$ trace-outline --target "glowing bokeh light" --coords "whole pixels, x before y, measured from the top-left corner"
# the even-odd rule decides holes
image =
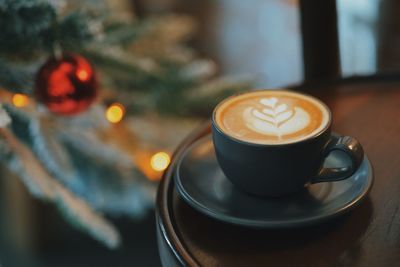
[[[29,103],[29,97],[23,94],[20,94],[18,93],[13,95],[12,100],[13,105],[17,107],[24,107],[28,105]]]
[[[165,170],[168,166],[170,162],[170,156],[165,152],[158,152],[151,157],[150,163],[152,168],[157,171],[161,171]]]
[[[106,116],[107,120],[113,123],[117,123],[121,121],[125,113],[125,109],[122,105],[118,103],[114,103],[114,104],[107,108],[106,112]]]
[[[85,69],[81,69],[77,71],[76,74],[79,79],[84,82],[85,81],[87,81],[89,77],[89,75],[88,71],[84,70]]]

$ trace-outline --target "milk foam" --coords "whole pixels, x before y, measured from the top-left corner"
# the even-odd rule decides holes
[[[255,143],[268,144],[275,144],[288,143],[300,141],[316,134],[326,127],[329,122],[330,114],[326,107],[318,100],[308,96],[289,91],[279,90],[267,90],[263,91],[255,91],[243,94],[229,99],[220,104],[216,109],[215,118],[218,125],[228,134],[239,139]]]
[[[291,134],[303,129],[310,123],[310,115],[305,110],[300,107],[291,107],[286,104],[279,104],[279,100],[275,97],[268,98],[261,98],[258,102],[264,106],[261,110],[254,107],[248,107],[243,112],[243,119],[247,127],[252,130],[261,134],[274,135],[281,139],[283,135]]]

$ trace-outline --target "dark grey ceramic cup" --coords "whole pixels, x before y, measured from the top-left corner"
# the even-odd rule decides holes
[[[261,196],[281,196],[296,192],[313,183],[336,181],[346,179],[353,175],[363,161],[364,154],[363,149],[359,142],[354,137],[333,135],[331,131],[331,112],[322,102],[329,114],[329,121],[326,127],[314,135],[298,142],[285,144],[258,144],[240,140],[226,133],[217,125],[215,115],[219,105],[214,110],[212,117],[212,132],[215,151],[219,165],[226,176],[236,187],[250,194]],[[350,159],[350,165],[339,168],[323,168],[324,159],[334,150],[339,150],[347,154]]]

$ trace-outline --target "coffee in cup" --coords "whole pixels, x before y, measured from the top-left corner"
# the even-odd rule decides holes
[[[258,195],[269,196],[278,196],[288,194],[299,190],[310,183],[339,180],[350,177],[362,162],[363,158],[363,149],[356,139],[344,136],[334,136],[331,132],[331,113],[327,106],[319,100],[311,96],[287,90],[258,90],[236,95],[228,98],[220,103],[213,112],[212,127],[214,145],[218,161],[226,176],[237,186],[247,192]],[[340,168],[323,168],[324,159],[332,150],[340,150],[346,153],[351,160],[351,165]]]
[[[216,122],[220,129],[230,136],[238,139],[244,141],[257,144],[286,144],[300,141],[317,134],[328,125],[330,118],[330,113],[325,105],[311,97],[287,91],[257,91],[250,93],[241,95],[228,99],[221,104],[216,111],[215,118]]]

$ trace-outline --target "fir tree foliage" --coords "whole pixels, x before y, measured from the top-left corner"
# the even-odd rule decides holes
[[[140,158],[136,144],[146,148],[151,143],[146,135],[142,139],[123,134],[130,126],[121,124],[118,131],[113,132],[111,123],[104,119],[105,103],[116,100],[126,107],[126,117],[164,116],[182,118],[203,118],[209,116],[212,109],[223,97],[250,87],[250,80],[227,77],[216,77],[217,67],[211,60],[199,59],[197,52],[186,44],[197,27],[189,16],[169,14],[142,19],[116,20],[104,1],[22,0],[0,0],[0,102],[0,157],[0,162],[20,177],[33,196],[54,204],[71,224],[84,231],[111,248],[117,247],[121,241],[118,231],[103,215],[139,218],[151,209],[154,201],[157,183],[148,180],[140,164]],[[60,52],[78,53],[89,59],[97,73],[102,97],[87,111],[75,117],[55,116],[34,100],[35,75],[42,64],[51,56],[59,56]],[[13,93],[23,93],[29,96],[31,105],[23,108],[14,107],[10,100]],[[110,139],[129,139],[130,150],[111,142],[106,138],[109,133],[119,134]]]

